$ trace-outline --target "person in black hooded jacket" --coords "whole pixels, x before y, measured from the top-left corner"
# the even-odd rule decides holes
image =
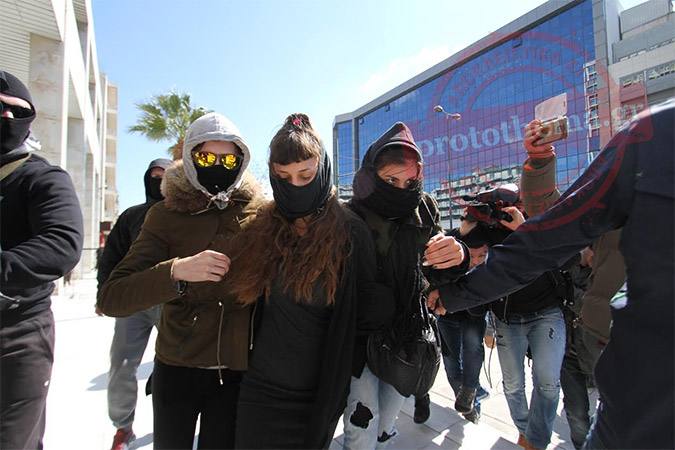
[[[41,147],[31,134],[30,125],[37,115],[30,93],[24,84],[16,77],[6,72],[0,71],[0,231],[0,448],[41,448],[45,427],[46,400],[51,376],[55,338],[50,296],[54,289],[54,281],[71,271],[79,261],[83,243],[83,218],[79,202],[71,179],[67,172],[33,153]]]
[[[426,309],[423,298],[425,288],[431,283],[447,282],[465,273],[469,264],[468,249],[460,242],[444,234],[440,224],[440,215],[435,199],[423,191],[422,172],[422,156],[408,127],[403,122],[397,122],[370,146],[354,179],[354,196],[348,206],[366,222],[375,244],[377,260],[377,280],[393,289],[393,296],[389,299],[395,311],[393,318],[385,326],[390,329],[403,330],[415,315]],[[405,399],[395,387],[376,376],[366,361],[368,334],[364,333],[357,338],[348,404],[344,412],[344,448],[349,449],[367,449],[382,445],[396,434],[395,421]],[[416,392],[417,399],[427,398],[424,392]]]
[[[161,305],[156,305],[148,309],[129,316],[115,319],[115,329],[110,349],[111,363],[107,390],[108,394],[108,407],[110,419],[117,430],[113,443],[113,449],[123,442],[128,446],[136,439],[132,429],[137,399],[137,384],[136,373],[146,348],[152,330],[157,324],[161,315]],[[97,281],[100,288],[118,263],[122,260],[140,232],[146,215],[151,206],[164,199],[160,187],[166,168],[173,162],[168,159],[155,159],[150,164],[144,175],[146,199],[144,203],[130,207],[121,214],[108,237],[98,265]],[[96,313],[102,317],[102,312],[95,306]]]

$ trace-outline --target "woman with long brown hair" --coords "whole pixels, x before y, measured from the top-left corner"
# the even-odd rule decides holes
[[[336,424],[346,403],[352,367],[353,348],[357,329],[364,332],[375,329],[387,320],[391,312],[378,306],[388,303],[392,291],[375,282],[375,254],[372,240],[364,223],[340,205],[332,181],[330,161],[320,139],[306,114],[291,114],[270,143],[269,172],[274,198],[245,229],[240,240],[240,248],[233,258],[229,282],[232,290],[244,305],[255,304],[249,369],[242,382],[237,413],[235,448],[326,448],[330,444]]]

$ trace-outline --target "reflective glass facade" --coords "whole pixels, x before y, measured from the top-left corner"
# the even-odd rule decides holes
[[[561,190],[569,186],[599,147],[597,107],[594,30],[591,0],[584,0],[526,30],[495,39],[496,44],[483,50],[467,49],[468,58],[460,58],[461,63],[408,92],[351,121],[335,123],[337,170],[337,180],[343,195],[350,191],[355,153],[360,163],[369,145],[396,121],[405,122],[411,130],[424,156],[425,190],[436,195],[442,210],[444,226],[450,226],[450,207],[452,203],[456,226],[462,208],[461,195],[482,189],[490,185],[516,181],[526,156],[522,145],[523,127],[533,119],[535,106],[545,99],[567,92],[567,114],[570,126],[568,139],[555,143],[558,159],[558,183]],[[434,110],[435,105],[441,105],[445,111],[462,114],[461,120],[454,120]]]
[[[338,174],[337,183],[340,188],[340,194],[342,198],[351,196],[351,186],[354,174],[359,166],[359,161],[354,151],[354,146],[352,132],[353,129],[351,121],[337,124],[334,139],[334,149],[336,149],[337,160],[336,165]]]

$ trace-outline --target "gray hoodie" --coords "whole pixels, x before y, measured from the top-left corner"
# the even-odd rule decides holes
[[[214,204],[221,210],[226,208],[233,192],[240,187],[245,172],[250,161],[250,152],[237,127],[226,117],[213,111],[197,119],[188,127],[183,148],[183,166],[188,180]],[[226,141],[235,143],[243,153],[243,161],[237,177],[234,182],[226,191],[222,191],[215,195],[212,194],[199,182],[191,155],[192,149],[199,144],[208,141]]]

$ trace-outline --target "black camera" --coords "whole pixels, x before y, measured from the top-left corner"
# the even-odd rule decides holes
[[[513,220],[511,216],[503,210],[504,207],[513,206],[519,201],[520,195],[519,189],[516,184],[510,183],[494,188],[480,192],[474,195],[463,195],[462,199],[469,202],[467,205],[467,213],[464,220],[481,223],[490,228],[504,228],[500,221],[503,220],[509,222]]]

